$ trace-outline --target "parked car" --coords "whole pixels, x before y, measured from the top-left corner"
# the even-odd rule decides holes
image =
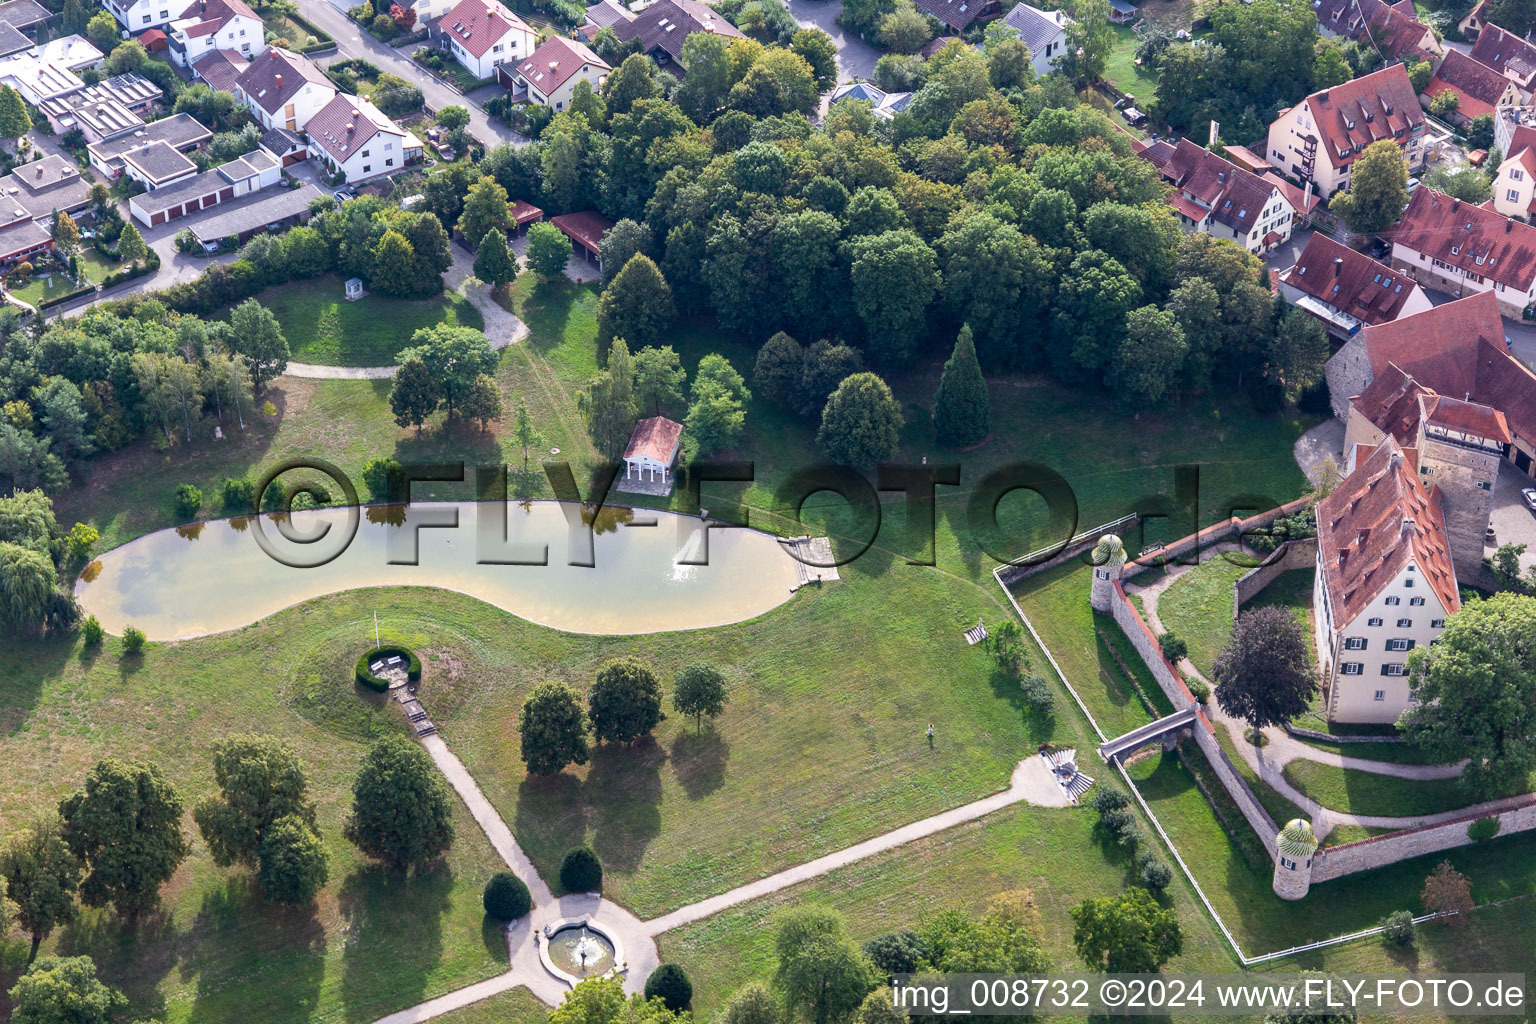
[[[350,188],[338,188],[334,193],[334,197],[339,203],[358,198],[356,191]]]
[[[1127,123],[1133,126],[1139,126],[1146,123],[1148,119],[1146,114],[1142,112],[1136,107],[1127,107],[1121,112],[1124,119]]]
[[[201,242],[201,247],[206,254],[213,255],[218,253],[220,248],[218,242],[208,241]]]
[[[1379,260],[1385,258],[1390,253],[1391,245],[1386,239],[1377,238],[1372,243],[1370,251],[1370,255],[1374,258]]]
[[[1526,488],[1521,491],[1521,496],[1528,509],[1533,513],[1536,513],[1536,488]]]

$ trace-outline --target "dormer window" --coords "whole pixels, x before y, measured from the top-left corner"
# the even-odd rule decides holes
[[[1459,255],[1459,247],[1453,246],[1451,249],[1452,256]]]

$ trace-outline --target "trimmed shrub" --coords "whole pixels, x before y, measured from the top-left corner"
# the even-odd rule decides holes
[[[1115,835],[1118,842],[1127,849],[1134,850],[1144,843],[1144,837],[1139,825],[1127,812],[1126,819],[1115,828]]]
[[[86,646],[98,646],[103,642],[104,630],[94,615],[89,615],[81,625],[82,640]]]
[[[1129,798],[1121,791],[1107,785],[1101,785],[1093,791],[1093,795],[1089,798],[1088,805],[1103,817],[1107,812],[1124,808],[1129,805]]]
[[[355,678],[359,684],[379,692],[387,692],[390,684],[387,680],[376,676],[372,673],[371,665],[375,660],[398,656],[406,657],[408,663],[407,674],[409,682],[419,681],[421,673],[421,663],[418,656],[408,648],[386,645],[369,650],[360,656],[355,666]]]
[[[527,885],[513,873],[503,871],[494,874],[484,889],[482,900],[485,912],[489,917],[504,921],[512,921],[529,913],[532,908],[532,899]]]
[[[142,631],[130,625],[125,627],[123,635],[123,653],[127,655],[134,655],[141,652],[146,642],[146,636]]]
[[[1048,682],[1041,676],[1032,675],[1022,679],[1020,684],[1023,697],[1026,703],[1035,711],[1044,714],[1049,714],[1054,708],[1054,696]]]
[[[580,846],[569,850],[560,863],[559,874],[562,887],[568,892],[576,893],[601,891],[602,879],[602,868],[598,857],[589,847]]]
[[[687,1009],[691,1003],[693,991],[691,982],[683,968],[676,963],[663,963],[648,978],[644,987],[644,995],[646,999],[660,998],[669,1011],[679,1013]]]
[[[928,957],[927,951],[917,933],[909,928],[868,940],[863,947],[864,953],[881,972],[888,975],[911,973],[917,969],[917,965]]]
[[[1123,807],[1116,807],[1100,812],[1100,823],[1107,835],[1116,836],[1127,826],[1134,827],[1136,823],[1134,817],[1129,810]]]
[[[1202,704],[1208,703],[1211,693],[1210,687],[1204,680],[1194,676],[1187,676],[1185,680],[1186,685],[1196,700]]]
[[[1404,949],[1413,945],[1415,941],[1415,929],[1411,913],[1406,910],[1399,910],[1388,915],[1382,922],[1382,934],[1384,942],[1390,947]]]
[[[1501,820],[1496,817],[1486,817],[1475,820],[1469,827],[1467,833],[1469,838],[1475,842],[1481,842],[1492,838],[1498,834],[1501,828]]]
[[[1172,872],[1169,866],[1159,860],[1153,859],[1142,867],[1140,874],[1140,880],[1143,886],[1154,892],[1159,892],[1166,888],[1172,881]]]
[[[1175,664],[1187,655],[1187,644],[1171,631],[1163,634],[1159,637],[1159,646],[1164,657],[1170,662]]]
[[[220,491],[221,510],[230,515],[246,515],[255,512],[255,484],[247,479],[227,478],[222,483]]]

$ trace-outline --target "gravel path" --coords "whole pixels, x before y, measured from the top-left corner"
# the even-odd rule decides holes
[[[452,248],[453,262],[444,275],[444,288],[464,297],[479,311],[484,322],[484,331],[496,351],[519,342],[529,334],[528,326],[499,304],[492,295],[492,287],[473,277],[473,257],[454,244]],[[396,366],[362,367],[341,367],[289,362],[284,375],[301,378],[369,380],[393,378]]]

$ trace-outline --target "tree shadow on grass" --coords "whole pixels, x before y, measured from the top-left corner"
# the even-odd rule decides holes
[[[510,962],[510,957],[506,932],[507,923],[491,917],[488,915],[483,919],[481,931],[482,941],[487,952],[493,960],[499,963],[504,962]]]
[[[0,734],[8,735],[19,731],[38,702],[48,680],[56,679],[68,663],[74,643],[57,639],[18,639],[13,637],[7,644],[9,648],[7,671],[0,679]]]
[[[423,1002],[431,973],[443,956],[443,917],[450,912],[454,875],[445,861],[438,860],[411,874],[392,872],[376,865],[360,868],[345,878],[339,896],[339,912],[347,920],[340,991],[347,1021],[372,1021],[389,1009]]]
[[[661,770],[667,755],[650,735],[630,745],[600,744],[594,751],[584,790],[594,817],[592,847],[606,867],[625,873],[635,871],[646,849],[662,829],[659,807],[662,795]]]
[[[166,1005],[159,984],[177,962],[181,940],[169,911],[163,908],[143,915],[132,925],[111,911],[82,908],[77,919],[58,932],[58,954],[64,956],[90,955],[97,965],[99,978],[128,996],[136,1013],[146,1018],[159,1015]]]
[[[700,733],[685,731],[679,734],[672,747],[670,757],[674,775],[690,800],[697,800],[719,789],[723,784],[730,753],[730,744],[712,727],[709,731]]]
[[[325,972],[327,938],[314,906],[288,907],[269,903],[260,896],[250,875],[241,872],[206,893],[184,943],[180,972],[183,978],[198,977],[191,1019],[201,1022],[259,1020],[282,1024],[301,1024],[315,1013]]]
[[[512,829],[519,842],[539,866],[547,879],[552,879],[560,858],[567,850],[586,843],[587,803],[581,780],[567,770],[551,777],[526,776],[518,788],[518,796]]]

